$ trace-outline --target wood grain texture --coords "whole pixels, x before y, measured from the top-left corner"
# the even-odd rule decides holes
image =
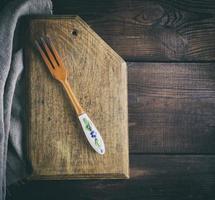
[[[202,1],[182,0],[171,1],[167,0],[154,1],[148,0],[106,0],[102,1],[96,0],[91,1],[83,0],[53,0],[55,14],[77,14],[84,18],[103,39],[118,53],[127,60],[132,61],[141,61],[145,60],[152,61],[167,61],[171,60],[184,61],[215,60],[215,0]]]
[[[84,200],[104,199],[107,200],[125,200],[129,199],[136,200],[192,200],[214,200],[215,174],[215,157],[213,156],[184,155],[180,156],[176,155],[131,155],[131,178],[128,180],[94,181],[38,181],[30,182],[27,184],[14,187],[10,187],[11,196],[11,200],[21,199],[25,200],[29,199],[34,200],[40,199],[41,200],[56,200],[60,199],[69,200],[73,199]]]
[[[190,63],[129,63],[128,73],[129,119],[130,151],[134,153],[215,153],[215,92],[215,63],[203,63],[205,64]]]
[[[135,153],[146,152],[147,155],[130,155],[131,179],[122,181],[115,180],[107,181],[38,181],[24,182],[27,184],[15,185],[8,188],[7,200],[33,199],[48,200],[70,199],[81,200],[101,199],[122,200],[128,199],[147,200],[214,200],[215,176],[214,168],[215,164],[214,155],[207,154],[214,154],[214,119],[212,115],[214,107],[214,77],[213,64],[207,63],[203,65],[196,64],[186,65],[182,64],[180,68],[188,67],[189,71],[182,75],[177,66],[173,67],[177,76],[172,75],[171,67],[168,63],[166,71],[163,66],[160,71],[155,64],[149,65],[155,68],[150,70],[141,64],[138,68],[134,62],[129,66],[129,105],[130,135],[130,150]],[[172,1],[164,0],[52,0],[54,5],[54,14],[77,14],[84,18],[99,35],[124,58],[131,61],[176,61],[180,62],[187,61],[196,62],[200,61],[207,62],[215,61],[215,18],[215,0],[176,0]],[[159,87],[143,86],[155,82],[154,77],[161,78]],[[164,72],[171,74],[172,79],[164,76]],[[166,78],[171,84],[167,87]],[[148,75],[151,80],[145,80]],[[157,112],[161,111],[161,117]],[[190,74],[194,72],[194,77]],[[135,89],[133,93],[131,87]],[[196,101],[192,96],[196,96]],[[152,128],[148,128],[151,123]],[[198,76],[195,72],[200,73]]]
[[[79,17],[55,17],[43,19],[39,19],[35,18],[30,21],[30,40],[26,53],[28,70],[27,77],[29,105],[28,109],[29,125],[28,130],[29,140],[28,138],[29,157],[33,170],[33,178],[65,179],[76,178],[128,178],[128,155],[127,90],[127,70],[126,63],[97,35]],[[60,84],[52,78],[41,58],[33,46],[34,40],[43,35],[48,35],[52,40],[59,52],[69,73],[68,79],[77,97],[86,111],[95,123],[104,140],[106,148],[106,153],[102,156],[94,152],[88,143],[82,130],[76,115],[66,96]]]

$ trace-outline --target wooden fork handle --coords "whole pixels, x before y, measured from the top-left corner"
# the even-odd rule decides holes
[[[68,81],[66,80],[62,82],[61,82],[65,90],[66,91],[71,102],[74,107],[75,110],[78,116],[79,116],[84,113],[84,111],[75,95],[73,92],[71,87]]]

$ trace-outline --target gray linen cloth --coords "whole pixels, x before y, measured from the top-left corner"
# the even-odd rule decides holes
[[[12,0],[10,1],[0,0],[0,77],[0,200],[6,199],[6,179],[8,184],[12,183],[26,176],[25,157],[23,152],[24,114],[24,99],[25,94],[22,73],[24,67],[23,62],[23,48],[25,41],[24,35],[26,31],[26,26],[21,17],[33,14],[52,14],[52,4],[51,0]]]

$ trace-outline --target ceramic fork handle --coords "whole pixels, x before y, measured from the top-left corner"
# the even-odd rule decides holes
[[[63,85],[68,95],[71,102],[72,103],[77,114],[84,132],[87,139],[92,147],[96,152],[100,154],[104,154],[105,152],[105,146],[102,138],[99,132],[93,123],[88,116],[84,111],[76,97],[73,92],[67,80],[66,82],[62,82]]]
[[[88,140],[90,144],[96,152],[100,154],[104,154],[105,152],[105,146],[102,138],[99,132],[95,126],[86,113],[84,113],[79,116],[79,118],[80,122],[87,139]]]

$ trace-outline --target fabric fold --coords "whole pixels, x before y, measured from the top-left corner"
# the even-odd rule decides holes
[[[52,14],[52,4],[51,0],[15,0],[7,2],[3,1],[5,4],[1,2],[0,19],[0,96],[0,200],[4,200],[6,195],[6,180],[10,184],[26,176],[25,165],[25,158],[23,150],[24,123],[24,102],[25,94],[22,73],[24,68],[23,59],[23,52],[25,32],[27,27],[21,19],[22,17],[37,14]]]

